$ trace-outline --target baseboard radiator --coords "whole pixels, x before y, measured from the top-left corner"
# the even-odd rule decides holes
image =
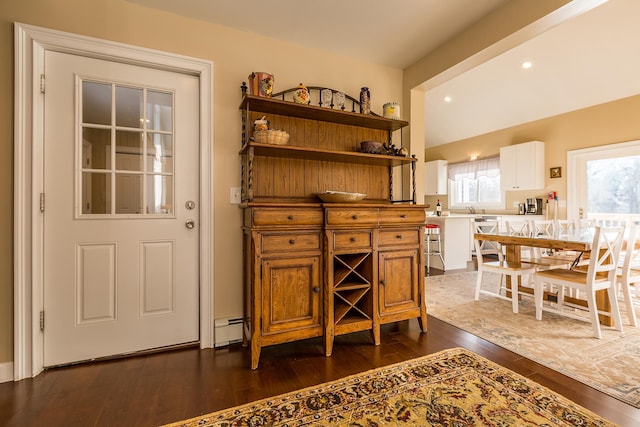
[[[243,320],[241,316],[236,318],[216,319],[214,323],[215,329],[215,347],[222,347],[234,343],[242,341],[242,334]]]

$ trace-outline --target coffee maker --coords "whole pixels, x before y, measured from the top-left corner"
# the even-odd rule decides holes
[[[525,201],[525,210],[526,214],[538,215],[542,215],[542,199],[540,198],[527,198]]]

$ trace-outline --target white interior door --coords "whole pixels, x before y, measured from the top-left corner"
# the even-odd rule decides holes
[[[44,367],[196,341],[199,337],[199,233],[199,134],[199,84],[198,77],[49,51],[45,55],[44,193]]]

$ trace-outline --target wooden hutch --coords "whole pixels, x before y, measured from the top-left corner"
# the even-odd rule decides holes
[[[391,142],[393,132],[408,126],[408,122],[324,106],[304,105],[285,100],[286,91],[269,98],[249,95],[243,83],[242,116],[242,186],[244,273],[244,313],[243,344],[251,343],[251,369],[257,369],[261,347],[314,337],[324,337],[325,355],[331,356],[334,336],[368,329],[376,346],[380,343],[380,324],[416,318],[424,332],[427,326],[424,296],[423,248],[424,206],[415,205],[415,157],[359,153],[360,141]],[[252,123],[263,116],[269,121],[271,129],[285,130],[290,136],[287,146],[259,143],[252,140]],[[393,200],[393,168],[411,167],[412,195],[411,200]],[[316,194],[327,190],[366,193],[366,199],[356,203],[322,203]],[[357,101],[347,96],[356,110]]]

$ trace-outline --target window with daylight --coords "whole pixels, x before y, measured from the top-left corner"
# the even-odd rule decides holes
[[[500,187],[500,170],[499,157],[485,159],[448,165],[449,201],[450,208],[464,208],[470,206],[477,208],[504,208],[503,193]]]
[[[568,176],[567,181],[568,188],[567,197],[567,217],[571,219],[578,218],[594,219],[599,223],[605,225],[616,225],[620,223],[640,222],[640,140],[632,141],[569,151],[567,155]]]

